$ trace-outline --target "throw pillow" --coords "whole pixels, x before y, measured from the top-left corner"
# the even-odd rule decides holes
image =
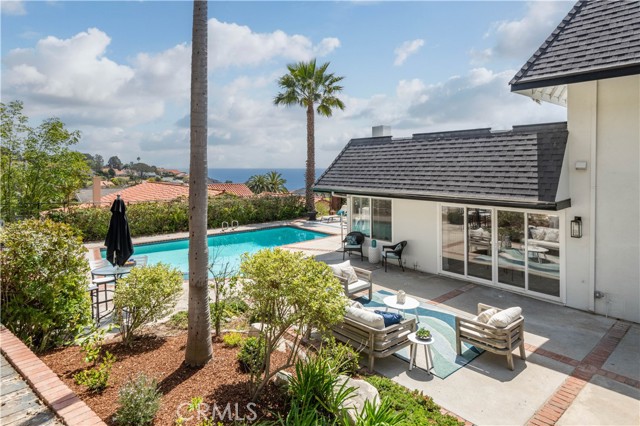
[[[329,265],[335,275],[340,276],[342,276],[342,268],[348,266],[350,266],[350,262],[348,259],[347,261],[337,264],[335,264]]]
[[[356,236],[352,235],[348,235],[346,238],[346,241],[347,245],[359,245],[357,241],[357,240]]]
[[[341,272],[343,277],[347,279],[347,283],[350,284],[355,283],[358,281],[358,277],[353,267],[349,265],[341,268]]]
[[[546,234],[544,240],[550,242],[558,242],[559,240],[559,230],[555,229],[550,229],[546,231]]]
[[[374,312],[379,315],[381,315],[384,321],[384,326],[387,327],[391,325],[397,324],[401,322],[403,318],[400,314],[396,313],[395,313],[376,310]]]
[[[499,312],[500,311],[496,308],[492,308],[484,311],[474,318],[474,320],[478,322],[484,323],[486,324],[492,316]]]
[[[402,244],[398,243],[400,244],[398,244],[394,247],[393,251],[396,252],[402,249]]]
[[[516,320],[521,316],[522,310],[520,307],[513,307],[501,311],[493,315],[486,324],[499,328],[504,328]]]
[[[365,309],[363,305],[359,302],[355,300],[351,300],[349,303],[349,306],[355,308],[361,309]]]
[[[546,232],[545,229],[536,228],[532,228],[531,230],[532,236],[533,239],[540,240],[544,240]]]

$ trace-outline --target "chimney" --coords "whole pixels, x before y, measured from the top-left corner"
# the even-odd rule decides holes
[[[100,205],[101,193],[101,180],[102,180],[100,176],[93,176],[93,193],[92,198],[94,206],[98,206]]]
[[[387,137],[391,136],[391,127],[389,126],[379,125],[381,126],[376,126],[372,127],[372,137]]]

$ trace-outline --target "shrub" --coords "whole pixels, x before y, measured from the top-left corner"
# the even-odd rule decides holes
[[[356,416],[356,426],[391,426],[403,424],[406,417],[405,412],[397,412],[393,409],[391,401],[385,397],[379,405],[374,404],[370,400],[366,400],[362,411]]]
[[[160,263],[149,267],[133,268],[129,274],[118,281],[118,287],[114,297],[114,305],[117,319],[120,325],[123,339],[127,344],[131,344],[135,333],[144,325],[162,318],[170,313],[182,291],[183,276],[179,270]]]
[[[157,381],[148,377],[141,373],[135,380],[130,381],[123,385],[119,392],[118,401],[120,405],[114,417],[115,424],[125,426],[141,426],[151,424],[160,406],[161,393],[157,389]]]
[[[107,387],[111,369],[116,359],[110,352],[106,352],[100,363],[95,367],[84,370],[74,375],[74,379],[77,384],[87,386],[88,389],[96,392],[101,391]]]
[[[253,374],[257,374],[263,371],[265,366],[265,349],[263,341],[261,339],[254,337],[250,337],[243,341],[240,351],[237,356],[243,371],[248,372]]]
[[[223,341],[226,346],[232,347],[236,347],[241,345],[245,339],[245,338],[241,333],[233,332],[229,332],[231,333],[226,333],[223,337]]]
[[[91,322],[91,308],[87,285],[89,267],[85,257],[85,251],[78,233],[69,226],[48,220],[27,220],[9,224],[0,231],[0,243],[3,247],[0,253],[0,288],[2,304],[1,322],[19,338],[37,352],[71,341],[83,327]]]
[[[293,219],[301,217],[306,210],[304,206],[304,197],[294,196],[257,197],[241,198],[230,195],[209,198],[208,211],[208,228],[219,228],[223,221],[237,220],[240,225]],[[183,198],[175,201],[165,203],[153,202],[132,204],[128,206],[127,213],[132,237],[188,231],[188,203]],[[111,214],[108,206],[71,209],[66,211],[58,210],[49,212],[48,215],[52,220],[69,224],[81,231],[84,241],[95,241],[103,239],[107,232]]]
[[[179,329],[186,330],[188,327],[188,311],[179,311],[172,315],[168,321],[168,325],[174,328]]]
[[[428,424],[434,424],[446,426],[459,426],[463,424],[454,417],[449,415],[444,415],[440,413],[440,407],[429,397],[417,391],[411,391],[387,378],[378,376],[372,376],[365,379],[378,389],[380,396],[383,400],[387,399],[393,409],[398,412],[403,412],[407,415],[402,425],[413,426],[420,426]]]
[[[359,361],[360,355],[353,347],[336,341],[332,337],[324,342],[317,355],[319,357],[326,359],[329,364],[337,373],[352,376],[356,374],[359,368]]]

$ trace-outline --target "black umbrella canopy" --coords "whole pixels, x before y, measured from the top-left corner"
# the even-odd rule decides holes
[[[107,260],[113,265],[123,266],[127,261],[134,251],[129,228],[126,212],[126,207],[124,201],[118,196],[111,206],[112,217],[111,218],[109,228],[105,242],[107,249]]]

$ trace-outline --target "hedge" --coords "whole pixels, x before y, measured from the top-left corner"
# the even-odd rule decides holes
[[[242,198],[230,195],[224,195],[209,199],[208,210],[208,228],[219,228],[225,220],[229,224],[236,219],[240,225],[295,219],[303,216],[305,211],[304,198],[297,196],[252,197]],[[170,202],[148,202],[131,204],[127,206],[127,213],[132,237],[144,236],[188,231],[188,202],[183,199]],[[76,207],[64,211],[60,210],[49,212],[48,217],[57,222],[66,223],[81,231],[84,242],[102,240],[106,236],[111,215],[110,207]]]

